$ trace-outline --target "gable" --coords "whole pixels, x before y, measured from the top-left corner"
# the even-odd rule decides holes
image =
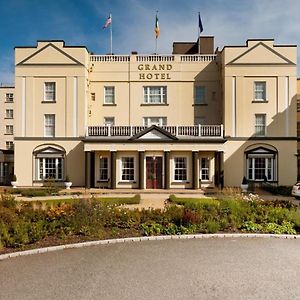
[[[263,65],[295,65],[294,63],[279,53],[277,52],[272,48],[261,42],[249,49],[239,56],[227,64],[228,65]]]
[[[32,153],[37,157],[52,157],[63,156],[65,153],[66,152],[60,149],[49,146],[35,151]]]
[[[176,140],[178,139],[167,131],[155,125],[150,126],[152,127],[147,128],[139,133],[130,138],[130,140],[158,140],[165,141]]]
[[[163,134],[160,132],[156,130],[153,130],[143,135],[138,139],[141,140],[148,139],[165,140],[172,140],[164,134]]]
[[[19,63],[18,65],[82,65],[79,61],[74,58],[56,46],[51,43],[49,43],[44,47],[35,52],[31,55]]]

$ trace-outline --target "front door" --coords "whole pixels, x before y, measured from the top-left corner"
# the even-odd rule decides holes
[[[146,157],[146,188],[149,189],[161,189],[162,187],[162,157]]]

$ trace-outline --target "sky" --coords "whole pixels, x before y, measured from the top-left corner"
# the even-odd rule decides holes
[[[299,20],[300,0],[138,0],[0,0],[1,15],[0,22],[0,83],[14,84],[14,46],[35,46],[37,40],[58,39],[64,40],[67,45],[82,45],[95,54],[105,54],[110,52],[110,33],[108,29],[103,31],[102,27],[110,12],[112,14],[113,24],[113,54],[129,54],[132,50],[142,54],[152,54],[155,50],[155,39],[154,28],[156,11],[158,11],[159,25],[161,34],[158,40],[158,54],[170,54],[172,50],[172,42],[177,41],[196,41],[198,34],[198,12],[200,11],[204,30],[201,35],[215,35],[215,46],[221,49],[226,45],[244,45],[247,39],[254,38],[274,38],[276,44],[298,44],[300,36],[300,24]],[[298,64],[300,57],[298,53]]]

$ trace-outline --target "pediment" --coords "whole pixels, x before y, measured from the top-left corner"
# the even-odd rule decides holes
[[[294,63],[273,49],[262,42],[260,42],[240,55],[226,65],[292,65],[290,64],[295,65]]]
[[[32,54],[28,57],[19,63],[18,62],[18,66],[23,65],[23,66],[30,65],[83,65],[80,62],[58,47],[51,43],[50,43],[45,46]]]
[[[141,132],[130,138],[130,140],[150,140],[165,141],[176,140],[178,139],[167,131],[155,125],[152,125],[152,126],[146,129]]]
[[[249,154],[274,154],[277,152],[274,150],[270,149],[260,146],[259,147],[249,150],[244,153]]]
[[[49,146],[35,151],[34,152],[33,154],[37,156],[40,155],[61,155],[65,154],[65,151],[62,150],[54,147]]]

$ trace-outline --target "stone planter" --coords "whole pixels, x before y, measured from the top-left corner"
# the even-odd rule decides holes
[[[17,181],[11,181],[11,184],[13,188],[16,188],[17,186]]]
[[[248,189],[249,185],[247,184],[241,184],[240,189],[241,187],[242,192],[246,193]]]
[[[64,184],[66,189],[70,189],[71,185],[72,187],[72,182],[64,182]]]

